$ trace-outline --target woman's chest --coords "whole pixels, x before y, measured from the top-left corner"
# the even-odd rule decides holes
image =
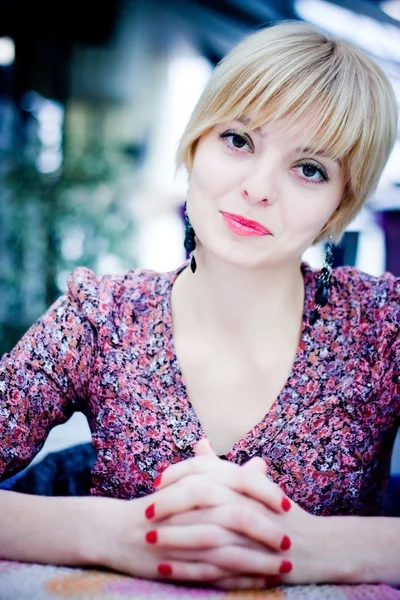
[[[264,420],[276,401],[290,374],[293,357],[287,360],[270,359],[269,364],[257,364],[246,356],[236,356],[232,354],[225,356],[209,353],[207,357],[190,357],[188,352],[183,359],[182,354],[179,362],[189,402],[205,434],[212,444],[216,453],[220,455],[228,453],[234,445],[251,432],[257,424]]]
[[[281,390],[284,369],[278,377],[253,374],[253,378],[243,377],[244,370],[237,365],[229,379],[221,378],[222,369],[210,364],[207,372],[198,377],[193,373],[186,388],[175,361],[161,348],[157,355],[141,356],[134,363],[130,357],[110,353],[96,364],[90,386],[88,413],[98,458],[93,475],[93,493],[129,498],[145,495],[154,491],[153,481],[168,465],[193,456],[194,442],[208,434],[218,453],[225,453],[230,447],[229,459],[240,464],[255,455],[263,456],[267,464],[267,474],[306,509],[317,511],[323,506],[340,507],[344,513],[358,497],[370,465],[380,469],[381,461],[387,459],[388,447],[385,443],[383,421],[381,432],[370,425],[376,407],[376,399],[365,377],[357,383],[350,370],[361,372],[356,365],[333,364],[330,359],[328,369],[323,360],[306,363],[292,372]]]

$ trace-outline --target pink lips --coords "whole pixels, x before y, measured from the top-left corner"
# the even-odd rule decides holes
[[[224,219],[226,224],[231,231],[239,235],[244,236],[260,236],[273,235],[269,230],[259,223],[255,221],[247,219],[239,215],[234,214],[221,211],[221,213]]]

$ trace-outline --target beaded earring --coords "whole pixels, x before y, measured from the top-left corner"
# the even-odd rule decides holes
[[[314,325],[316,321],[320,318],[319,310],[328,303],[328,297],[333,261],[333,254],[332,249],[333,245],[332,236],[330,236],[326,247],[325,254],[324,263],[316,283],[316,292],[315,296],[316,308],[311,311],[309,321],[310,325]]]
[[[186,207],[186,202],[185,204],[185,231],[184,246],[186,250],[190,255],[190,266],[192,273],[195,273],[197,266],[196,260],[194,255],[194,251],[196,247],[195,233],[190,221],[189,218]]]

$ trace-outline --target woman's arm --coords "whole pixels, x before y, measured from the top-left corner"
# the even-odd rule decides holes
[[[313,580],[317,582],[352,583],[384,583],[392,585],[400,585],[400,518],[384,517],[352,517],[318,517],[320,526],[314,533],[315,549],[319,549],[312,558],[314,574]],[[287,579],[297,582],[301,569],[306,566],[293,559],[293,571]]]
[[[243,494],[236,492],[232,488],[213,481],[205,482],[205,488],[193,486],[192,481],[177,482],[147,497],[129,501],[110,498],[86,497],[82,498],[43,497],[0,491],[0,558],[29,562],[71,565],[101,566],[142,578],[216,583],[234,577],[235,587],[263,587],[269,576],[278,577],[282,560],[277,553],[265,554],[265,544],[278,551],[284,533],[264,514],[263,506],[250,497],[257,482],[250,481]],[[216,513],[215,523],[197,523],[197,520],[178,526],[172,524],[159,528],[152,518],[158,514],[192,513],[207,507]],[[216,554],[218,559],[210,561],[199,556],[203,548]],[[246,570],[248,574],[241,576],[242,570]]]
[[[290,561],[293,567],[292,571],[283,577],[284,583],[297,584],[326,583],[386,583],[392,585],[400,585],[400,518],[380,517],[322,517],[309,514],[292,501],[290,511],[282,513],[268,511],[272,521],[283,529],[292,541],[289,551],[281,552],[282,558]],[[200,461],[195,464],[193,460],[176,464],[168,468],[162,475],[161,487],[170,485],[184,478],[191,469],[194,473],[204,471],[211,477],[211,464],[206,468]],[[207,443],[199,442],[196,448],[196,455],[217,459],[216,455]],[[184,524],[187,520],[184,515],[179,515],[173,519],[176,524]],[[263,469],[255,461],[253,469],[262,473]],[[251,461],[242,468],[252,468]],[[204,523],[208,517],[204,514]]]
[[[0,558],[30,562],[70,565],[82,565],[90,563],[91,558],[94,554],[93,544],[96,530],[99,526],[99,512],[104,506],[104,499],[89,497],[50,497],[30,495],[0,490]]]
[[[93,330],[76,302],[65,295],[59,299],[25,334],[11,352],[3,355],[0,360],[0,481],[9,477],[26,467],[40,450],[52,428],[67,421],[75,410],[86,411],[87,383],[90,377],[94,340]]]

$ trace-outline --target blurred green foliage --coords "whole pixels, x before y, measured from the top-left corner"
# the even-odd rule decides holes
[[[85,266],[96,271],[102,256],[114,256],[123,270],[136,266],[132,242],[135,230],[133,215],[130,205],[129,190],[134,168],[117,149],[94,146],[83,152],[65,151],[61,168],[51,173],[41,173],[33,160],[27,160],[23,152],[8,155],[0,182],[0,354],[11,349],[26,330],[53,302],[64,291],[66,276],[77,266]]]

